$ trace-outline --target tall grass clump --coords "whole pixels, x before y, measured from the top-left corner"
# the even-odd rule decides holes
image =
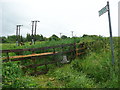
[[[53,71],[54,70],[48,71],[50,72],[46,75],[51,76],[53,76],[54,77],[62,83],[64,83],[64,87],[67,88],[89,88],[96,87],[94,81],[86,76],[84,73],[79,73],[76,71],[71,69],[71,65],[64,65],[63,67],[56,69]]]
[[[87,48],[86,51],[87,52],[85,56],[81,58],[77,58],[71,62],[72,63],[68,65],[64,65],[62,68],[56,69],[54,70],[49,72],[48,75],[52,75],[53,76],[57,79],[63,83],[64,83],[64,86],[68,88],[119,88],[118,76],[119,74],[118,57],[118,43],[117,38],[113,38],[114,42],[114,46],[115,60],[115,64],[113,65],[111,61],[111,50],[109,42],[109,38],[91,38],[90,40],[94,42],[90,43],[92,42],[85,44]],[[84,39],[85,40],[86,36]],[[82,42],[81,40],[80,42]]]
[[[37,86],[36,82],[33,82],[35,81],[31,78],[33,77],[27,76],[24,75],[22,70],[21,69],[20,65],[16,64],[18,63],[9,62],[5,62],[7,63],[3,63],[2,72],[2,85],[3,83],[2,88],[34,88]]]
[[[117,88],[119,87],[118,76],[119,72],[118,59],[118,43],[117,38],[113,38],[114,42],[114,49],[115,59],[115,63],[113,66],[111,56],[111,50],[109,42],[109,38],[104,38],[100,39],[97,39],[99,40],[92,42],[94,43],[88,43],[87,46],[88,44],[87,52],[88,52],[86,56],[84,58],[80,59],[79,58],[76,60],[72,62],[71,67],[72,70],[76,70],[79,74],[79,72],[83,72],[87,77],[93,79],[96,84],[98,88]]]

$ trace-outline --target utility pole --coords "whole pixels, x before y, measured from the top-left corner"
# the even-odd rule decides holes
[[[73,32],[75,31],[71,31],[72,35],[73,38]]]
[[[16,25],[16,46],[18,46],[18,25]]]
[[[20,45],[21,40],[20,35],[20,30],[21,26],[24,26],[22,25],[18,25],[18,29],[19,31],[18,35],[19,39],[18,42]]]
[[[32,33],[31,37],[32,35],[32,39],[31,43],[33,44],[34,42],[33,33],[34,25],[34,21],[32,21]]]
[[[35,38],[36,34],[37,22],[41,22],[37,20],[33,20],[35,21],[32,21],[32,45],[34,43],[35,45]],[[34,27],[35,27],[35,28],[34,29]]]
[[[18,46],[21,40],[20,37],[20,27],[24,25],[17,25],[16,28],[16,46]]]
[[[60,34],[60,38],[61,38],[61,34],[63,33],[58,33]]]
[[[37,22],[41,22],[37,20],[33,22],[35,22],[35,27],[34,38],[34,43],[35,45],[36,38],[36,34]]]

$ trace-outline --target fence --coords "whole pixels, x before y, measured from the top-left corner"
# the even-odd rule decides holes
[[[7,57],[4,57],[0,58],[4,61],[2,62],[15,61],[19,61],[23,64],[26,62],[22,62],[22,61],[30,59],[31,60],[33,61],[31,62],[32,64],[25,66],[27,65],[23,65],[23,70],[24,70],[27,68],[32,68],[30,69],[34,68],[34,72],[30,73],[29,74],[29,75],[42,74],[47,73],[48,69],[47,65],[48,66],[50,64],[54,64],[58,65],[56,64],[60,63],[60,61],[55,59],[55,56],[60,55],[64,56],[62,55],[69,53],[70,53],[75,57],[85,53],[84,51],[86,48],[84,44],[85,43],[73,43],[69,44],[65,44],[54,46],[47,47],[37,48],[22,49],[18,49],[14,50],[15,49],[9,50],[1,50],[0,52],[5,53],[6,53]],[[36,63],[37,58],[42,57],[40,58],[46,57],[48,56],[53,56],[52,60],[53,59],[51,62],[39,63],[41,64]],[[37,71],[37,67],[39,67],[40,66],[45,66],[45,70],[43,72]],[[10,56],[9,53],[15,53],[19,55],[17,56]],[[33,54],[23,55],[22,54],[24,53],[22,52],[28,52]],[[26,72],[28,70],[25,71]]]

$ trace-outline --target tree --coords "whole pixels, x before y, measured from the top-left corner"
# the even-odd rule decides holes
[[[12,36],[8,36],[7,39],[8,42],[16,42],[16,35],[10,35]]]
[[[66,39],[68,37],[64,35],[61,36],[62,39]]]
[[[44,38],[42,34],[40,36],[40,41],[44,41]]]
[[[27,34],[26,41],[31,41],[31,35],[29,34]]]
[[[53,34],[49,39],[50,41],[53,40],[59,40],[59,37],[57,35]]]
[[[22,36],[20,36],[20,42],[24,42],[24,40]]]
[[[0,37],[0,43],[7,43],[7,38],[3,36],[4,37]]]
[[[44,41],[46,41],[50,39],[46,37],[43,37]]]
[[[87,37],[89,35],[85,34],[81,37]]]
[[[35,37],[35,40],[44,41],[44,38],[42,34],[40,36],[38,33]]]

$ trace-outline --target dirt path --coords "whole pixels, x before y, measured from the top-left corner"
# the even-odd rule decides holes
[[[53,77],[50,77],[46,75],[40,75],[36,77],[34,77],[34,79],[38,84],[40,88],[59,88],[63,87],[63,83],[57,80]]]

